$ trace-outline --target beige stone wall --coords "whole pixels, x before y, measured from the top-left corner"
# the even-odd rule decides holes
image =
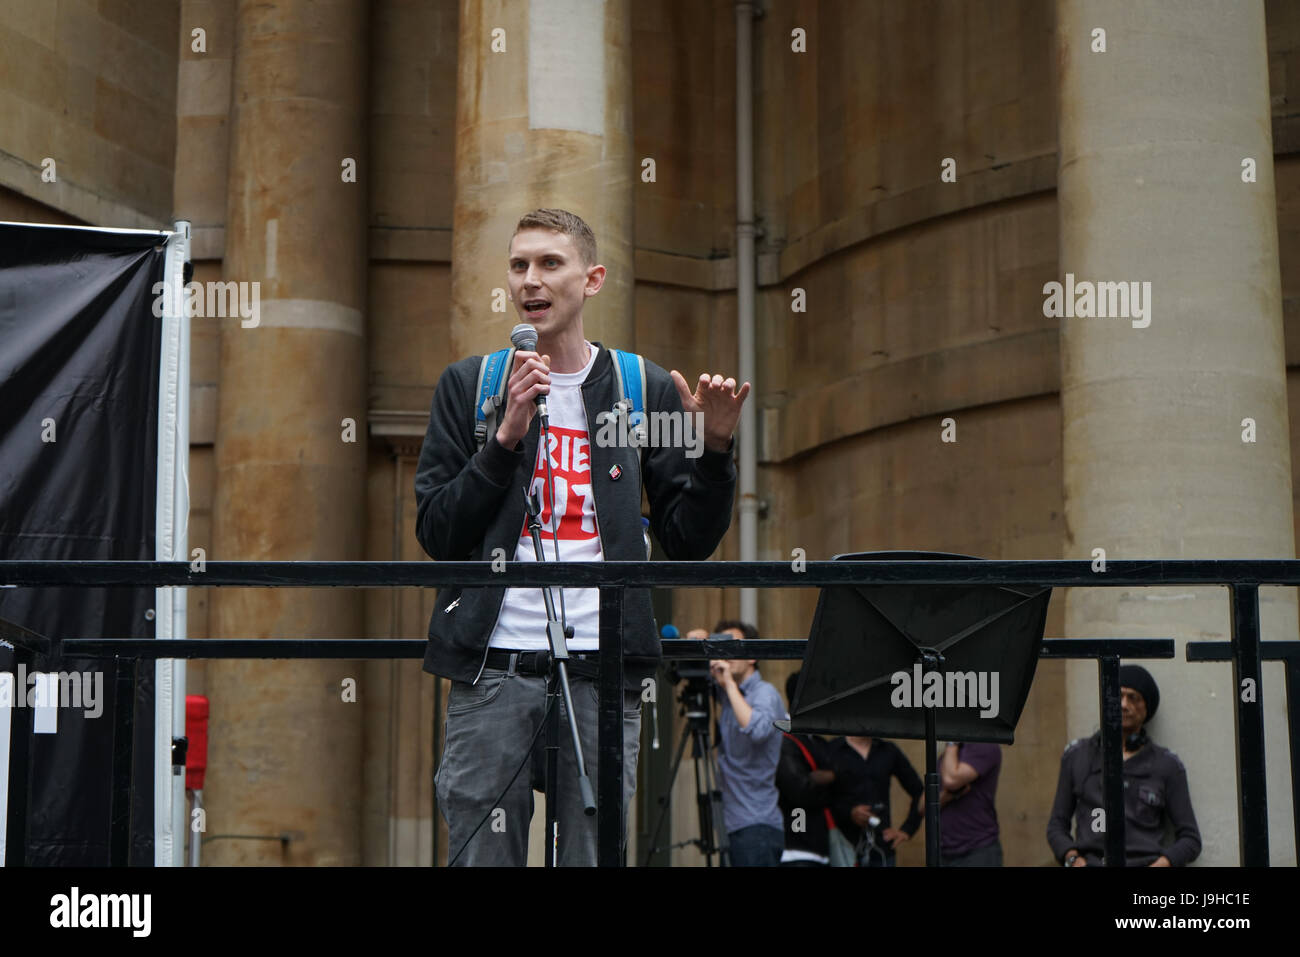
[[[735,82],[734,15],[730,4],[700,4],[673,0],[663,3],[632,4],[635,156],[639,172],[644,158],[656,160],[657,182],[638,184],[636,195],[637,278],[643,279],[642,256],[652,252],[676,258],[706,259],[733,256],[735,141]],[[677,271],[676,281],[691,281]]]
[[[997,17],[979,15],[973,7],[878,2],[831,5],[806,2],[777,5],[758,24],[757,124],[764,147],[757,152],[759,211],[769,229],[768,243],[781,241],[780,274],[783,278],[830,252],[893,229],[972,206],[1053,187],[1055,171],[1055,87],[1049,38],[1053,28],[1052,5],[1023,0],[1000,5]],[[957,183],[939,184],[940,161],[948,156],[956,160]],[[808,31],[808,54],[791,53],[791,31],[798,27]]]
[[[192,257],[195,261],[221,260],[224,251],[230,143],[229,119],[234,47],[235,4],[224,0],[180,0],[180,25],[176,37],[179,60],[176,78],[177,124],[175,199],[178,215],[188,219],[192,226]],[[205,330],[204,349],[213,347],[216,337]],[[215,377],[205,383],[215,385]]]
[[[22,222],[74,225],[78,223],[77,219],[57,208],[45,204],[6,187],[0,187],[0,220]]]
[[[61,0],[11,0],[0,13],[0,121],[0,185],[94,225],[157,227],[170,223],[172,209],[172,176],[177,124],[176,43],[179,4],[173,0],[150,3],[147,16],[129,0]],[[55,182],[41,180],[45,159],[54,159]]]

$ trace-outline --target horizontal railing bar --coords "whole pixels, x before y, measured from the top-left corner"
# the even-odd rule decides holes
[[[736,640],[705,640],[667,639],[662,641],[664,658],[803,659],[806,639],[760,639],[759,643]],[[1172,658],[1176,655],[1174,639],[1154,638],[1083,638],[1079,639],[1044,639],[1040,646],[1040,657],[1055,658],[1094,658],[1104,655],[1115,655],[1127,658]]]
[[[807,639],[764,639],[750,640],[728,639],[662,639],[663,658],[670,659],[729,659],[800,660],[804,657]]]
[[[62,640],[61,645],[64,657],[126,657],[192,659],[408,659],[423,658],[427,645],[426,639],[109,639],[84,638]]]
[[[1167,638],[1058,638],[1043,640],[1040,649],[1040,657],[1078,659],[1114,655],[1124,658],[1175,658],[1175,640]]]
[[[205,659],[287,659],[306,658],[329,659],[422,659],[428,639],[132,639],[83,638],[62,640],[61,646],[64,657],[123,657]],[[804,657],[807,639],[712,640],[664,639],[662,645],[664,659],[751,658],[765,660],[798,660]],[[1088,639],[1045,639],[1040,646],[1040,657],[1065,658],[1094,658],[1104,654],[1130,658],[1174,658],[1173,639],[1136,638]]]
[[[1195,662],[1230,661],[1233,656],[1232,643],[1228,641],[1201,641],[1187,643],[1185,647],[1186,661]],[[1260,644],[1262,660],[1288,660],[1292,658],[1300,659],[1300,641],[1262,641]]]
[[[1083,587],[1252,584],[1259,585],[1300,585],[1300,560],[1264,559],[1119,560],[1107,562],[1105,573],[1093,571],[1093,563],[1085,560],[894,561],[738,562],[508,562],[503,567],[490,562],[325,562],[321,561],[207,562],[204,571],[194,571],[186,562],[84,561],[0,561],[0,586],[43,587],[212,587],[297,587],[496,586],[539,587],[546,584],[570,587],[624,586],[639,587],[806,587],[883,584],[1048,587]]]

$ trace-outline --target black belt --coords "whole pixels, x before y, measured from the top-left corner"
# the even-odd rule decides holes
[[[531,651],[512,651],[505,649],[490,649],[486,658],[485,667],[500,670],[508,670],[511,656],[516,655],[515,673],[523,675],[546,675],[550,673],[551,654],[549,650]],[[598,654],[594,652],[570,652],[568,669],[572,675],[582,677],[595,677]]]

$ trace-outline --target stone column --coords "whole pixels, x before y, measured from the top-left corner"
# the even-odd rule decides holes
[[[236,12],[225,280],[260,283],[260,316],[222,321],[212,558],[226,560],[357,560],[363,558],[366,450],[366,349],[364,331],[366,248],[365,136],[367,5],[363,0],[242,2]],[[212,725],[207,791],[209,834],[273,835],[296,832],[285,854],[277,841],[219,840],[205,847],[205,864],[360,864],[361,705],[343,700],[344,680],[362,677],[357,661],[216,661],[209,668]],[[356,589],[217,589],[212,602],[212,636],[227,638],[282,637],[361,638],[363,594]],[[343,180],[346,159],[356,160],[358,182]]]
[[[1058,2],[1060,281],[1139,283],[1145,317],[1061,318],[1063,444],[1067,558],[1090,559],[1102,548],[1107,559],[1293,558],[1292,487],[1263,2],[1180,0]],[[1199,864],[1230,865],[1238,861],[1233,695],[1229,665],[1188,664],[1182,647],[1187,640],[1225,640],[1230,636],[1228,593],[1223,587],[1074,589],[1066,597],[1066,635],[1177,638],[1176,660],[1143,663],[1161,686],[1160,710],[1150,728],[1153,740],[1176,751],[1186,766],[1204,847]],[[1272,863],[1293,864],[1282,683],[1277,664],[1266,664],[1263,698],[1266,716]],[[1071,663],[1067,673],[1070,736],[1089,736],[1099,725],[1095,664]],[[1297,618],[1294,588],[1261,590],[1264,639],[1295,638]],[[1244,440],[1245,419],[1253,420],[1253,441]],[[1243,181],[1243,162],[1254,170],[1253,182]]]
[[[632,154],[631,18],[629,0],[564,0],[560,2],[486,0],[481,3],[463,3],[460,11],[455,190],[452,244],[451,350],[458,358],[507,346],[509,332],[518,319],[505,300],[507,244],[521,215],[537,207],[562,207],[582,217],[595,232],[599,262],[609,270],[604,288],[583,307],[586,338],[622,348],[635,349],[633,314],[633,186],[639,167]],[[505,311],[493,312],[493,289],[500,289]]]

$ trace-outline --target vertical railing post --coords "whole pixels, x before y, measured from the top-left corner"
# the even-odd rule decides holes
[[[598,838],[597,865],[603,867],[621,867],[624,863],[625,836],[623,794],[623,648],[622,641],[624,598],[624,586],[602,586],[600,590],[599,625],[599,711],[597,777]]]
[[[1285,657],[1285,684],[1288,707],[1288,717],[1293,819],[1293,833],[1298,862],[1300,860],[1300,703],[1295,696],[1300,693],[1300,655],[1292,653]]]
[[[139,659],[118,657],[115,660],[113,753],[112,762],[112,787],[110,809],[110,867],[129,867],[132,820],[134,717],[136,697],[136,683]]]
[[[936,711],[935,707],[926,707],[924,711],[925,723],[926,776],[925,781],[925,850],[927,867],[939,867],[941,855],[940,823],[940,777],[937,766]],[[928,649],[923,649],[922,659],[924,671],[940,673],[942,658],[939,653]]]
[[[5,867],[26,867],[30,800],[30,759],[33,729],[33,708],[27,707],[25,677],[35,669],[35,654],[18,642],[14,642],[15,671],[12,688],[14,706],[10,710],[10,738],[5,857],[3,863]]]
[[[1238,815],[1241,866],[1266,868],[1269,864],[1264,725],[1262,702],[1262,654],[1260,632],[1258,584],[1233,584],[1231,588],[1234,714],[1234,721],[1237,738],[1238,784]]]
[[[1106,655],[1099,658],[1099,692],[1100,696],[1104,827],[1104,862],[1106,866],[1121,867],[1126,866],[1126,825],[1124,799],[1122,736],[1122,716],[1120,682],[1120,660],[1118,656]]]

